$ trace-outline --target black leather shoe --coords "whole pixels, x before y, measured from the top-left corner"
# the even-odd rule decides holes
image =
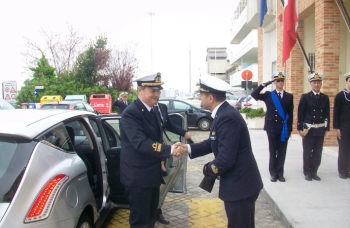
[[[341,174],[339,174],[339,177],[342,179],[347,179],[348,178],[347,175]]]
[[[285,182],[286,181],[284,177],[278,177],[278,180],[281,182]]]
[[[319,181],[321,180],[321,178],[315,174],[313,176],[312,174],[312,179]]]
[[[164,218],[162,214],[159,214],[157,217],[157,221],[162,224],[166,224],[164,225],[170,224],[170,221]]]
[[[277,180],[277,178],[275,177],[271,177],[270,180],[272,182],[276,182]]]
[[[305,175],[305,180],[310,181],[312,181],[312,177],[309,175]]]

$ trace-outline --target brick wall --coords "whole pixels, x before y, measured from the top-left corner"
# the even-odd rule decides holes
[[[316,57],[315,66],[315,71],[322,73],[325,77],[323,81],[322,91],[329,96],[331,105],[331,116],[330,120],[332,129],[334,97],[338,93],[339,75],[339,66],[340,44],[340,17],[339,10],[335,2],[331,0],[316,0],[315,3],[315,54]],[[327,134],[325,140],[325,145],[337,145],[335,129],[334,131],[333,129]]]

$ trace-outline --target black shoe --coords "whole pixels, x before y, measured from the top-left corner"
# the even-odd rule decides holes
[[[272,182],[276,182],[277,180],[277,178],[275,177],[271,177],[270,180]]]
[[[286,181],[284,177],[278,177],[278,180],[281,182],[285,182]]]
[[[305,180],[310,181],[312,181],[312,177],[309,175],[305,175]]]
[[[165,219],[162,214],[159,214],[157,217],[157,221],[162,224],[166,224],[164,225],[170,224],[169,220]]]
[[[339,177],[342,179],[347,179],[348,178],[347,175],[341,174],[339,174]]]
[[[312,179],[319,181],[322,179],[315,174],[313,176],[312,174]]]

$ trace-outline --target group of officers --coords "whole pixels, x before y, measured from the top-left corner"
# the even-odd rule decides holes
[[[257,100],[264,101],[267,109],[266,113],[264,129],[267,133],[269,144],[269,148],[270,158],[269,163],[270,181],[275,182],[278,180],[282,182],[286,181],[284,177],[284,166],[288,141],[292,131],[293,117],[293,94],[287,92],[283,89],[286,76],[285,72],[276,72],[272,74],[272,80],[257,87],[250,95]],[[321,92],[322,82],[325,79],[323,75],[315,72],[309,75],[307,79],[311,87],[311,91],[301,95],[299,102],[297,114],[297,130],[302,138],[303,152],[303,172],[307,181],[315,180],[319,181],[322,179],[316,174],[321,163],[321,159],[325,134],[330,130],[330,101],[328,95]],[[337,132],[337,138],[339,147],[338,166],[339,177],[343,179],[350,178],[350,142],[349,138],[350,134],[350,73],[345,73],[344,77],[346,85],[345,89],[337,94],[334,101],[333,120],[333,127]],[[273,83],[275,86],[275,90],[262,93],[261,92],[265,87]]]
[[[185,144],[177,143],[169,145],[164,144],[163,135],[164,130],[176,131],[167,117],[167,107],[158,109],[158,102],[163,84],[160,73],[140,77],[136,79],[138,98],[130,104],[125,104],[120,123],[121,144],[120,169],[121,181],[125,187],[130,207],[130,213],[129,222],[131,227],[154,227],[159,211],[158,207],[160,186],[164,181],[162,173],[162,161],[171,156],[188,156],[192,159],[212,153],[214,154],[214,159],[203,165],[203,178],[220,179],[219,198],[223,200],[228,222],[228,227],[254,227],[255,202],[263,186],[259,170],[252,151],[251,142],[247,126],[240,113],[226,102],[225,92],[230,89],[230,85],[222,80],[211,76],[201,76],[199,84],[200,98],[203,108],[211,111],[213,120],[208,139],[198,143]],[[287,92],[283,89],[286,76],[285,72],[274,72],[272,76],[272,80],[257,87],[250,95],[256,99],[264,101],[267,107],[264,129],[267,133],[270,153],[269,168],[272,183],[278,181],[285,182],[284,173],[284,166],[288,141],[292,131],[293,117],[293,94]],[[298,107],[298,121],[297,128],[303,140],[303,170],[306,180],[321,180],[317,173],[321,160],[322,149],[325,135],[330,128],[330,106],[329,97],[320,91],[324,77],[318,73],[314,73],[308,76],[312,91],[301,96]],[[339,143],[339,156],[338,163],[339,177],[345,179],[350,177],[350,114],[350,73],[344,75],[347,87],[335,97],[333,126],[337,131],[337,136]],[[263,89],[273,82],[275,90],[261,93]],[[186,132],[178,132],[181,136],[190,137]]]

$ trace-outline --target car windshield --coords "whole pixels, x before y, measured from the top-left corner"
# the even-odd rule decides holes
[[[15,109],[12,105],[5,100],[1,98],[0,99],[0,110],[2,110]]]
[[[0,203],[11,203],[12,200],[21,182],[24,173],[28,163],[33,150],[37,142],[15,138],[7,137],[0,136],[0,185]]]
[[[41,109],[70,109],[70,105],[68,104],[45,104],[41,106]]]

